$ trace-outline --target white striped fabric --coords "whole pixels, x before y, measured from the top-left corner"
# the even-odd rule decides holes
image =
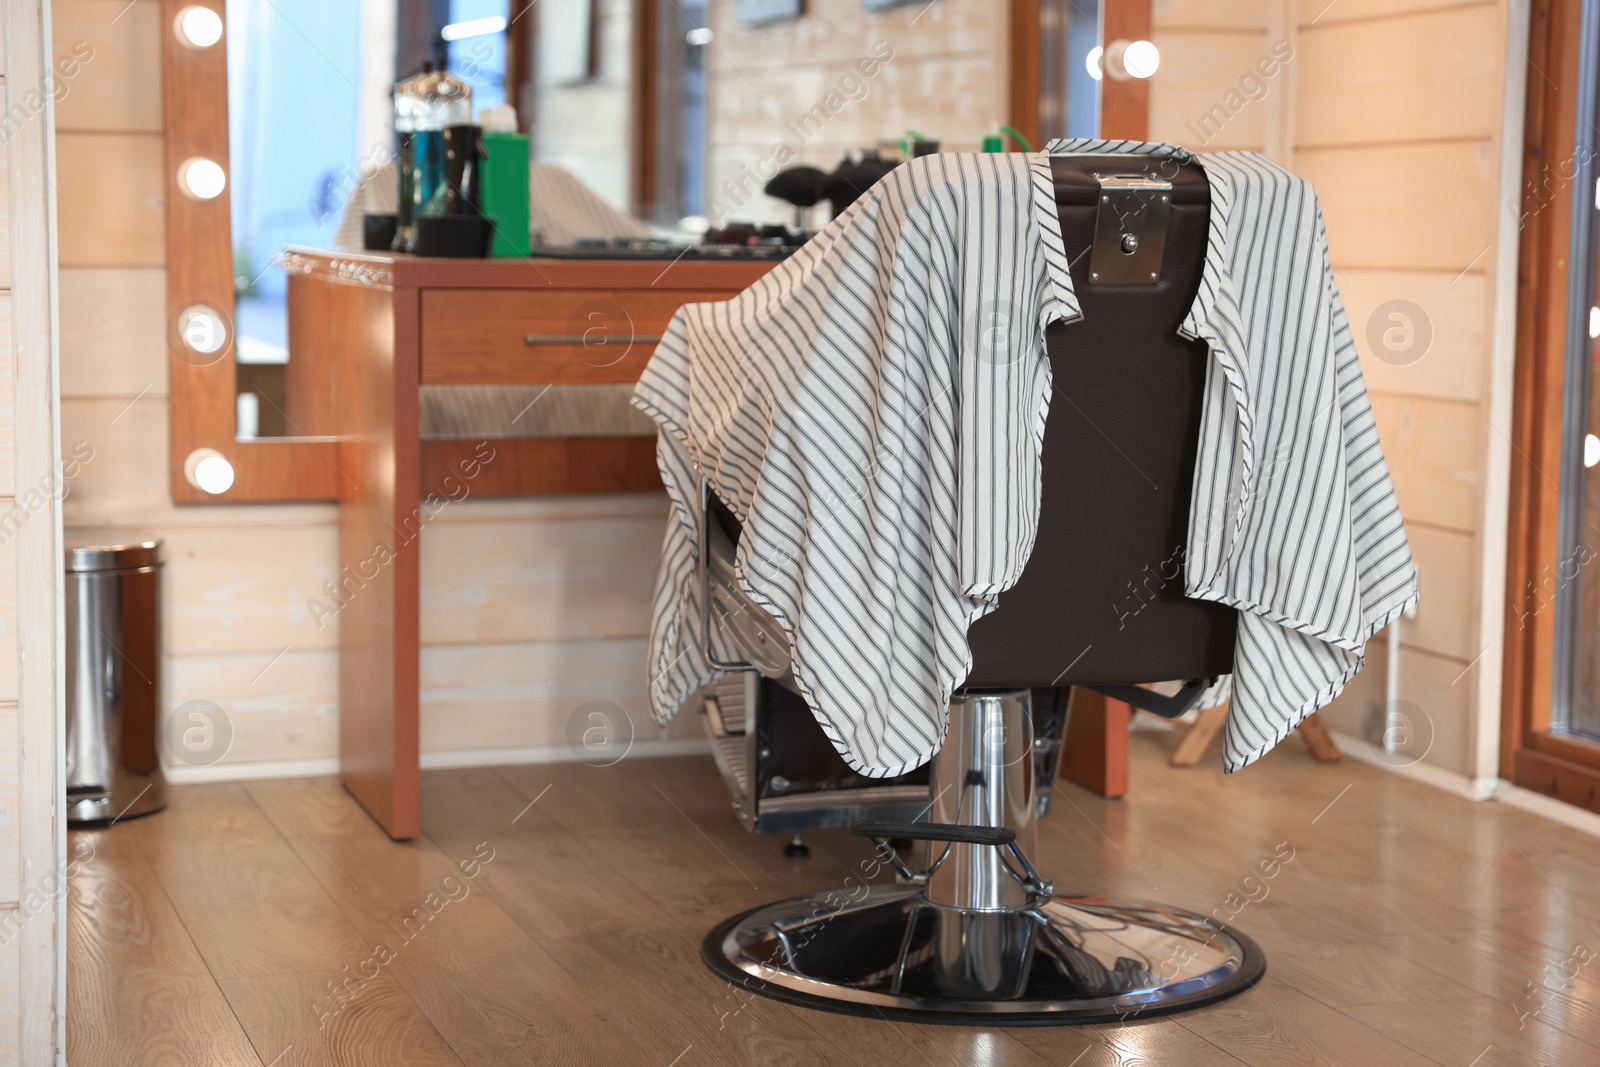
[[[1052,384],[1042,336],[1048,322],[1081,318],[1061,240],[1048,155],[1131,151],[1177,157],[1184,149],[1135,142],[1058,141],[1041,154],[934,155],[898,167],[797,254],[733,301],[683,307],[641,378],[633,402],[660,424],[659,464],[673,505],[658,579],[650,652],[652,711],[663,721],[714,674],[699,656],[698,478],[703,476],[744,525],[736,562],[741,588],[782,623],[792,643],[794,679],[825,732],[850,766],[869,777],[900,774],[924,763],[942,742],[949,696],[971,670],[966,631],[1020,575],[1032,548],[1039,508],[1039,458]],[[1187,594],[1241,610],[1224,759],[1229,771],[1253,761],[1331,698],[1361,666],[1364,641],[1416,599],[1416,577],[1368,405],[1351,334],[1331,275],[1320,215],[1309,185],[1257,154],[1223,153],[1201,157],[1213,190],[1211,228],[1201,289],[1180,331],[1208,342],[1210,355],[1186,565]]]

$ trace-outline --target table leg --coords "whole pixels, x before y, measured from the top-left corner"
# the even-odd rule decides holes
[[[1080,686],[1072,690],[1059,767],[1059,775],[1103,796],[1114,798],[1126,795],[1129,787],[1129,725],[1131,714],[1129,705]]]
[[[420,537],[425,518],[420,506],[420,454],[417,290],[338,285],[340,298],[359,302],[359,335],[347,338],[349,355],[339,385],[343,425],[338,446],[339,486],[339,571],[333,593],[339,606],[340,776],[344,786],[394,839],[411,839],[420,834],[419,701],[419,579]]]

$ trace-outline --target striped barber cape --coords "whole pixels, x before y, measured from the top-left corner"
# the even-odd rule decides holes
[[[966,632],[1019,577],[1033,547],[1039,511],[1040,457],[1052,386],[1044,327],[1082,317],[1062,244],[1049,155],[1118,152],[1184,156],[1184,148],[1138,142],[1053,141],[1042,154],[933,154],[899,166],[793,256],[732,301],[684,306],[673,319],[636,388],[633,403],[659,424],[658,462],[672,504],[654,602],[648,666],[652,712],[663,723],[715,673],[700,656],[699,479],[703,478],[743,524],[735,563],[740,588],[779,621],[790,639],[793,679],[827,736],[853,770],[874,777],[904,773],[927,761],[943,741],[949,698],[972,668]],[[1259,154],[1231,152],[1198,156],[1211,186],[1210,234],[1200,289],[1179,333],[1208,343],[1209,356],[1185,568],[1186,594],[1240,611],[1233,675],[1208,694],[1210,704],[1231,697],[1223,757],[1230,772],[1255,760],[1336,695],[1363,665],[1365,641],[1417,600],[1416,575],[1370,409],[1351,331],[1332,276],[1321,215],[1310,185]],[[740,658],[715,632],[710,646],[723,660]]]

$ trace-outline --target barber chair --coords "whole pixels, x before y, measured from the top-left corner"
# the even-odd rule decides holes
[[[1209,191],[1201,167],[1152,157],[1060,156],[1052,161],[1063,236],[1085,318],[1046,330],[1055,387],[1043,447],[1041,515],[1035,548],[1021,578],[969,632],[974,668],[951,702],[947,740],[919,778],[852,784],[852,802],[821,818],[876,840],[879,858],[896,870],[898,883],[851,895],[835,892],[781,901],[731,917],[707,934],[701,954],[713,972],[755,993],[810,1007],[888,1019],[992,1025],[1099,1022],[1191,1009],[1240,992],[1265,974],[1264,954],[1251,939],[1206,915],[1163,904],[1057,893],[1036,869],[1036,817],[1043,813],[1068,688],[1095,689],[1166,716],[1181,715],[1232,662],[1237,620],[1233,608],[1185,598],[1182,572],[1207,359],[1206,345],[1176,335],[1200,284],[1208,233]],[[706,713],[724,728],[720,745],[745,745],[755,777],[783,764],[787,744],[806,754],[814,786],[839,773],[814,747],[830,748],[792,688],[784,631],[731,580],[738,523],[708,494],[702,555],[707,627],[723,626],[749,662],[714,664],[738,672],[713,686]],[[746,778],[744,820],[751,829],[789,829],[769,798]],[[888,841],[922,842],[927,866],[915,870]],[[1161,696],[1141,684],[1185,679],[1176,696]],[[729,700],[753,737],[729,731]]]

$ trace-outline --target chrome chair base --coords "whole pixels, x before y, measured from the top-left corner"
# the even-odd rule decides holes
[[[1252,940],[1203,915],[1155,903],[1060,895],[1035,869],[1037,796],[1030,696],[1028,690],[962,690],[952,700],[946,740],[932,759],[927,818],[905,823],[863,820],[852,829],[876,842],[878,859],[898,872],[902,884],[794,898],[747,911],[713,928],[701,947],[708,968],[739,988],[798,1005],[877,1018],[976,1025],[1039,1025],[1117,1021],[1199,1007],[1241,992],[1265,975],[1265,955]],[[928,842],[928,867],[913,871],[887,842],[896,836]]]
[[[1265,956],[1253,940],[1202,915],[1160,904],[1056,895],[1021,910],[973,911],[931,903],[920,886],[873,887],[858,901],[841,901],[838,893],[796,898],[759,907],[728,919],[706,935],[701,956],[714,973],[748,992],[807,1007],[891,1020],[992,1026],[1071,1024],[1122,1021],[1199,1007],[1242,992],[1265,974]]]

